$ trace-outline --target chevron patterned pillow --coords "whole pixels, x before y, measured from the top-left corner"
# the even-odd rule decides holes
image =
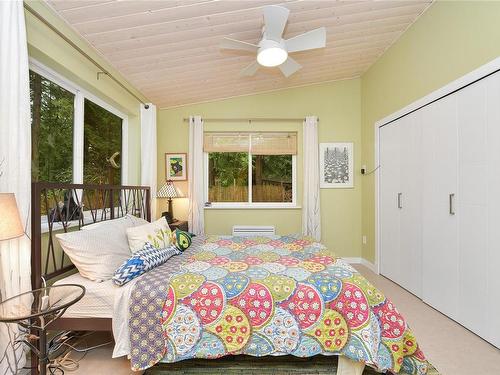
[[[161,249],[155,248],[151,243],[146,243],[142,249],[138,251],[130,258],[125,262],[116,270],[112,279],[116,285],[122,286],[133,279],[154,268],[166,262],[171,257],[181,253],[178,249],[173,246]]]

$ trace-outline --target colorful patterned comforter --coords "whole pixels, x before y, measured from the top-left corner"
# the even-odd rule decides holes
[[[202,245],[188,248],[183,261],[170,259],[166,264],[147,273],[136,283],[131,294],[130,313],[131,366],[133,370],[145,369],[160,361],[173,362],[191,358],[215,358],[232,354],[244,354],[256,356],[289,354],[302,357],[317,355],[342,355],[354,360],[363,362],[377,370],[411,374],[426,374],[428,364],[407,324],[392,302],[342,259],[333,257],[324,246],[307,238],[292,237],[254,238],[218,236],[208,238]],[[165,280],[165,267],[172,269],[173,264],[176,271]]]

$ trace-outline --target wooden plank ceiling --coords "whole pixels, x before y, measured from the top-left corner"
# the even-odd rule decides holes
[[[239,0],[158,0],[154,1],[82,0],[47,0],[53,9],[107,59],[133,85],[154,103],[163,108],[328,81],[357,77],[367,70],[388,47],[425,11],[432,1],[391,1]],[[254,77],[240,77],[239,72],[255,59],[255,55],[243,52],[221,51],[218,46],[224,36],[253,43],[260,41],[262,24],[262,5],[277,4],[287,7],[291,12],[284,35],[286,39],[321,26],[327,28],[327,45],[324,49],[301,52],[291,55],[304,67],[289,78],[285,78],[277,68],[260,68]]]

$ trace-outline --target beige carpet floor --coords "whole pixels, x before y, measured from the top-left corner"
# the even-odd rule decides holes
[[[389,280],[372,272],[368,268],[361,266],[356,266],[361,273],[388,296],[392,300],[407,319],[429,361],[437,368],[442,375],[500,375],[500,350],[494,347],[450,319],[430,307],[408,292]],[[97,349],[87,354],[81,362],[79,370],[69,373],[77,375],[109,375],[132,374],[128,362],[125,358],[111,359],[112,347],[108,347]],[[109,337],[95,337],[93,341],[100,341],[105,342]],[[81,355],[75,354],[75,359]]]

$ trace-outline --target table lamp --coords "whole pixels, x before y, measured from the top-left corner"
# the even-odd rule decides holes
[[[160,189],[157,193],[157,198],[168,198],[168,212],[165,212],[161,215],[166,217],[168,223],[172,223],[174,218],[173,213],[172,198],[178,198],[182,197],[182,193],[176,188],[172,180],[168,180]]]
[[[22,236],[24,233],[24,231],[15,197],[14,193],[0,193],[0,241],[13,239]]]

